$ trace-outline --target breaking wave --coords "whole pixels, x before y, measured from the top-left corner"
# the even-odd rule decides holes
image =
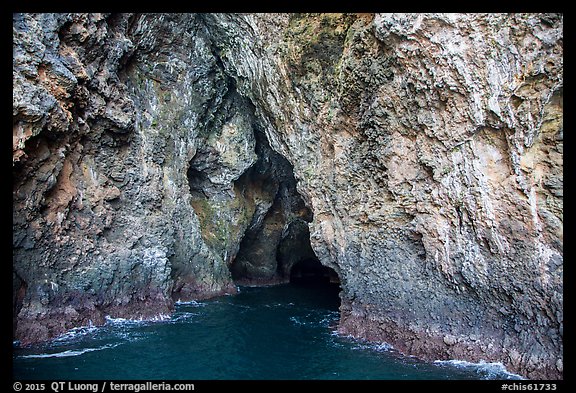
[[[472,371],[478,374],[481,379],[508,379],[521,380],[526,379],[521,376],[507,371],[505,367],[502,363],[480,361],[476,363],[460,360],[437,360],[433,363],[441,365],[447,365],[458,368]]]
[[[194,300],[186,301],[177,300],[175,303],[175,305],[180,306],[180,305],[198,307],[203,307],[207,304],[205,303],[199,302]]]
[[[67,350],[62,352],[38,354],[22,355],[18,357],[24,359],[27,358],[42,358],[63,357],[78,356],[90,352],[98,351],[113,348],[121,344],[117,343],[115,344],[108,344],[101,347],[93,348],[86,348],[79,350]]]
[[[54,341],[55,343],[67,341],[76,340],[82,337],[94,334],[100,328],[91,324],[90,325],[73,328],[55,338]]]
[[[124,318],[114,318],[109,316],[105,316],[106,323],[114,325],[130,325],[146,323],[151,322],[161,322],[170,320],[171,316],[163,314],[159,314],[159,315],[149,318],[128,319]]]

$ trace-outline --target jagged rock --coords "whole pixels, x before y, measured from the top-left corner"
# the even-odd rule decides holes
[[[443,339],[444,343],[450,346],[451,346],[457,343],[458,342],[457,337],[456,337],[452,335],[445,335]]]
[[[502,362],[508,369],[531,378],[561,378],[563,371],[563,16],[555,14],[138,14],[15,14],[13,18],[13,243],[15,334],[24,343],[47,339],[77,325],[103,322],[105,314],[134,317],[170,312],[174,300],[211,296],[236,290],[230,271],[254,265],[254,278],[279,281],[278,258],[266,258],[258,268],[249,255],[266,254],[306,232],[289,235],[291,229],[308,222],[313,255],[338,273],[342,289],[340,331],[389,343],[400,350],[426,359],[453,358]],[[287,182],[280,168],[288,168],[293,180]],[[285,269],[293,265],[279,254]],[[272,208],[278,219],[266,219]]]

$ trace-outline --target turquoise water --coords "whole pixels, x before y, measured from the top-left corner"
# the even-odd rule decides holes
[[[86,379],[107,380],[130,379],[202,380],[223,379],[377,379],[381,380],[418,379],[516,379],[500,366],[492,364],[476,365],[454,362],[424,362],[400,355],[385,345],[380,345],[338,335],[335,330],[338,320],[338,287],[314,287],[288,284],[274,287],[254,288],[243,287],[238,295],[221,297],[204,301],[178,304],[172,317],[157,321],[130,321],[110,318],[105,326],[80,328],[64,335],[48,344],[31,348],[15,348],[13,355],[13,377],[17,380],[48,379],[55,380]]]

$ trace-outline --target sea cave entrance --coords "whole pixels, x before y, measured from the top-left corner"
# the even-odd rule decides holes
[[[296,263],[291,269],[289,279],[290,283],[297,284],[317,285],[336,284],[340,283],[338,275],[332,268],[322,265],[318,259],[307,258]]]
[[[309,225],[313,220],[313,211],[298,190],[293,166],[285,157],[271,149],[266,135],[256,123],[252,121],[256,161],[234,180],[232,188],[212,181],[230,176],[230,168],[222,166],[218,158],[218,151],[208,143],[199,147],[189,164],[187,175],[192,205],[198,218],[203,239],[208,246],[225,260],[235,284],[239,286],[265,286],[281,284],[315,286],[321,288],[335,287],[339,290],[339,275],[332,269],[322,264],[311,246]],[[234,95],[237,107],[245,113],[251,113],[250,105],[238,95]]]

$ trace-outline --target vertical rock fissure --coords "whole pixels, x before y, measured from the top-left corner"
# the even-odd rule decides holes
[[[531,378],[563,378],[563,14],[178,14],[13,14],[13,283],[14,337],[24,344],[50,339],[76,326],[105,324],[105,316],[140,319],[171,313],[175,300],[199,299],[237,291],[234,284],[285,282],[321,262],[337,271],[342,280],[340,332],[391,344],[398,350],[421,358],[501,362],[510,370]]]
[[[313,219],[313,213],[298,192],[292,166],[283,156],[272,150],[264,133],[255,125],[256,150],[258,161],[244,173],[235,183],[236,188],[244,198],[251,198],[258,207],[255,211],[240,243],[237,255],[230,263],[230,268],[234,282],[239,285],[267,285],[292,282],[320,283],[324,282],[339,283],[338,274],[332,269],[321,264],[311,245],[308,225]]]
[[[230,270],[233,281],[239,285],[265,285],[289,282],[292,266],[302,261],[319,261],[310,244],[309,224],[314,216],[297,191],[293,168],[289,161],[271,148],[269,142],[258,121],[255,108],[249,98],[243,96],[237,91],[235,77],[228,74],[220,58],[219,49],[213,46],[211,50],[214,57],[214,73],[218,75],[223,89],[210,100],[203,116],[204,128],[199,132],[202,138],[188,166],[187,175],[191,198],[191,204],[198,218],[203,240],[217,258],[221,258]]]
[[[199,220],[201,230],[206,244],[225,259],[235,283],[241,285],[265,285],[289,282],[292,266],[303,260],[318,260],[310,244],[310,236],[308,226],[313,217],[312,213],[296,190],[296,182],[291,164],[283,157],[271,149],[263,132],[253,123],[255,145],[256,161],[232,183],[231,189],[224,189],[219,187],[210,180],[215,177],[210,164],[218,161],[215,157],[210,158],[209,149],[200,149],[190,163],[187,174],[191,196],[191,203]]]
[[[203,141],[190,161],[187,173],[192,205],[198,218],[203,239],[207,246],[228,265],[234,283],[238,285],[265,285],[289,282],[293,265],[303,261],[315,261],[322,267],[311,245],[308,225],[313,219],[312,213],[297,190],[292,164],[283,156],[272,149],[251,98],[236,87],[242,77],[236,74],[235,68],[226,66],[227,38],[216,29],[210,17],[202,15],[197,20],[204,26],[203,32],[214,60],[212,74],[217,75],[222,89],[209,100],[201,121],[204,126],[200,132]]]

